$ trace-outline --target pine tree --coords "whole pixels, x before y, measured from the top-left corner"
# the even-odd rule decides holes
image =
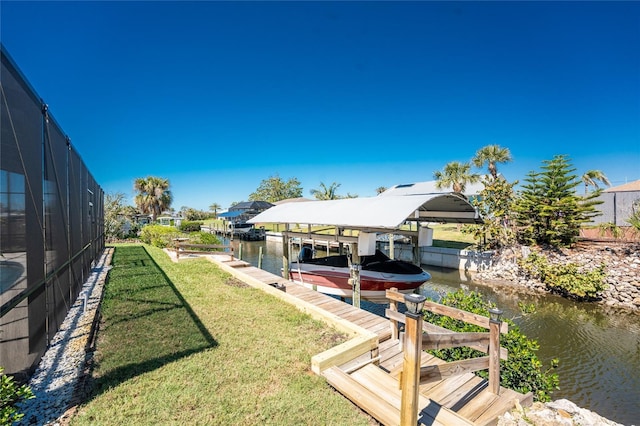
[[[594,200],[601,192],[595,191],[582,197],[578,195],[576,189],[581,183],[569,161],[564,155],[557,155],[551,160],[543,161],[542,172],[530,172],[524,180],[523,190],[519,199],[515,206],[520,239],[530,243],[547,244],[554,246],[565,246],[573,244],[577,239],[581,225],[590,221],[595,216],[600,214],[594,207],[602,202]]]

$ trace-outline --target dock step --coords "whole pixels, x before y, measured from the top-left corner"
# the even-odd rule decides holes
[[[397,380],[375,365],[369,364],[351,374],[346,373],[337,367],[331,367],[322,373],[330,384],[380,422],[385,425],[398,425],[400,421],[401,393]],[[418,422],[424,425],[443,426],[452,425],[471,426],[475,424],[455,412],[427,398],[420,396],[418,405],[419,409]]]

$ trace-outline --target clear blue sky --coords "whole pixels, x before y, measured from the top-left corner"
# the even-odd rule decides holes
[[[61,125],[105,192],[123,192],[131,197],[134,178],[152,175],[170,179],[176,210],[183,206],[205,209],[214,201],[226,208],[233,201],[245,201],[264,179],[277,174],[284,179],[299,178],[306,196],[322,183],[340,182],[339,193],[373,197],[376,187],[434,179],[432,173],[451,161],[468,161],[482,145],[498,144],[511,150],[514,161],[498,168],[510,180],[521,179],[557,154],[568,154],[579,174],[592,168],[604,171],[614,185],[640,179],[640,2],[329,2],[0,2],[1,41]]]

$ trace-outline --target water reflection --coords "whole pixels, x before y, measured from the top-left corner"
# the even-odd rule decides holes
[[[442,269],[425,266],[426,270],[431,273],[432,279],[420,289],[423,294],[435,299],[441,294],[462,288],[479,292],[505,311],[505,316],[514,320],[524,334],[538,341],[540,348],[538,355],[545,366],[549,366],[553,358],[559,358],[560,364],[556,371],[560,377],[560,390],[553,394],[553,399],[566,398],[607,418],[625,424],[640,424],[640,329],[640,315],[608,308],[594,304],[577,303],[552,295],[533,295],[521,293],[515,289],[503,287],[493,288],[474,283],[458,271]],[[259,247],[263,247],[263,269],[278,274],[282,265],[282,245],[277,242],[243,242],[243,259],[257,266]],[[535,313],[523,314],[518,307],[518,302],[536,305]],[[362,303],[365,309],[384,315],[384,306]]]

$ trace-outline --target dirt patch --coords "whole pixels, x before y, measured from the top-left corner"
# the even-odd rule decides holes
[[[228,278],[225,282],[225,284],[231,287],[244,288],[250,287],[249,285],[241,281],[234,277],[230,277],[232,278]]]

